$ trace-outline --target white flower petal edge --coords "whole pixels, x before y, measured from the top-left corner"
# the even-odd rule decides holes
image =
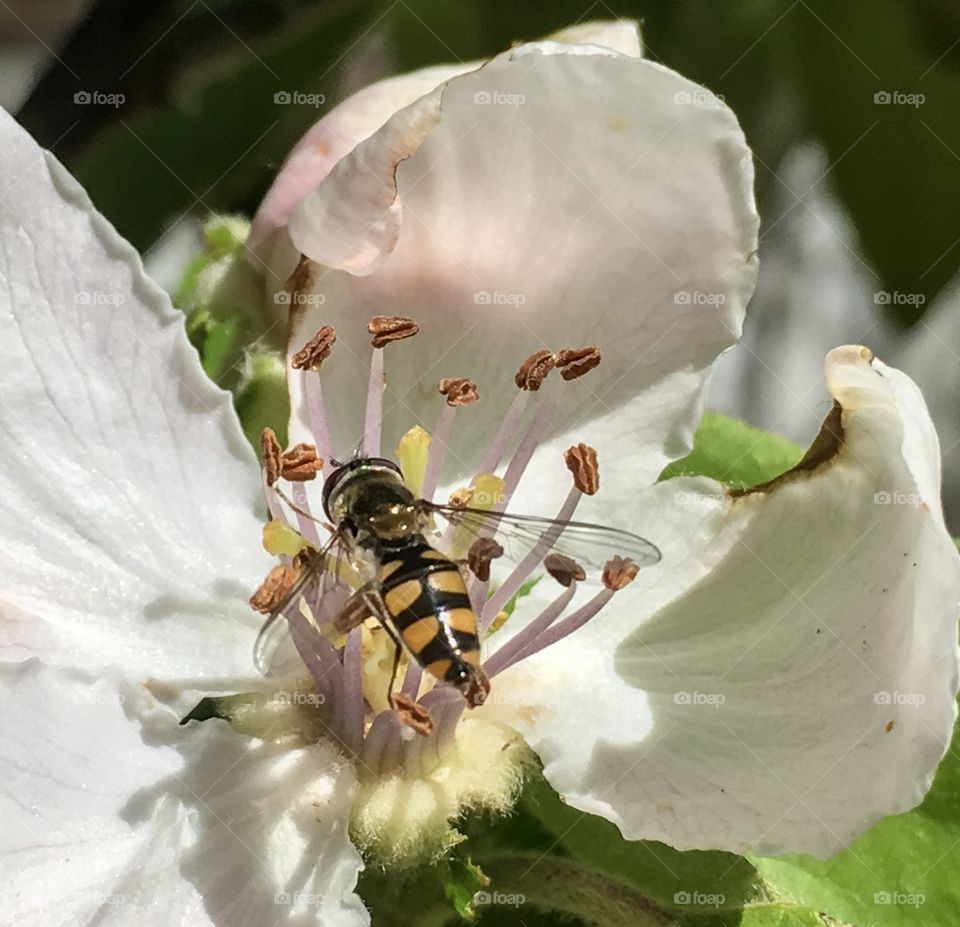
[[[5,918],[23,927],[68,927],[87,922],[112,927],[133,923],[257,927],[264,924],[322,923],[334,927],[364,927],[370,918],[352,889],[363,865],[346,832],[356,781],[351,767],[326,743],[293,750],[242,737],[220,721],[185,729],[142,688],[108,678],[96,680],[73,671],[49,668],[32,659],[17,666],[0,666],[5,720],[0,759],[4,788],[0,803],[4,823],[0,847],[6,866],[3,902]]]
[[[960,600],[960,556],[942,521],[939,498],[939,447],[925,405],[912,380],[872,358],[866,348],[845,346],[827,355],[827,383],[840,408],[841,445],[820,444],[822,461],[813,470],[796,470],[765,490],[731,498],[721,485],[705,478],[662,482],[640,498],[636,510],[665,550],[662,566],[640,577],[602,616],[565,643],[524,664],[513,698],[521,706],[512,719],[545,762],[546,776],[570,804],[613,820],[628,838],[659,839],[679,848],[715,848],[766,855],[804,851],[823,858],[836,853],[883,816],[909,810],[922,799],[951,738],[958,678],[957,619]],[[501,702],[510,705],[507,675],[497,678]]]
[[[462,471],[486,443],[512,396],[514,370],[535,350],[600,345],[605,362],[563,399],[562,431],[598,421],[607,443],[597,447],[601,461],[628,454],[636,461],[635,480],[650,482],[667,460],[687,450],[697,420],[704,379],[717,355],[736,340],[755,276],[757,218],[752,199],[752,161],[734,115],[691,82],[657,65],[602,48],[545,42],[518,47],[452,80],[399,113],[342,160],[296,210],[289,229],[298,248],[328,270],[311,282],[299,308],[291,347],[296,350],[325,323],[337,329],[337,347],[321,374],[342,399],[331,412],[334,438],[346,447],[355,442],[369,354],[368,318],[380,314],[411,315],[422,327],[414,349],[392,351],[387,361],[388,403],[401,409],[387,428],[388,448],[414,420],[431,427],[437,413],[436,382],[443,376],[466,376],[477,382],[487,415],[473,415],[469,434],[455,438]],[[300,395],[301,378],[290,379],[295,399]],[[588,428],[577,439],[595,442]]]
[[[258,546],[260,523],[254,511],[259,491],[258,465],[241,432],[227,395],[208,381],[169,299],[144,275],[137,254],[93,208],[80,186],[5,113],[0,112],[0,173],[4,177],[0,209],[0,426],[6,448],[0,459],[0,576],[0,658],[8,660],[39,654],[47,662],[94,670],[114,662],[130,673],[170,679],[249,677],[250,643],[258,622],[244,601],[268,568],[269,558]]]
[[[286,226],[294,209],[308,192],[324,179],[336,163],[359,143],[380,128],[393,114],[434,89],[449,78],[479,67],[482,62],[477,61],[456,65],[438,65],[379,81],[353,94],[317,122],[296,144],[258,209],[246,245],[252,265],[267,272],[267,285],[272,293],[296,267],[299,256],[286,231]]]
[[[453,77],[481,67],[483,60],[433,66],[381,80],[353,94],[320,119],[296,144],[257,211],[246,245],[253,265],[268,272],[268,286],[275,288],[293,271],[299,256],[286,231],[286,226],[295,208],[308,192],[320,183],[339,160],[383,125],[392,115]],[[603,46],[637,58],[642,54],[638,24],[630,20],[584,22],[553,34],[550,38],[557,42]]]

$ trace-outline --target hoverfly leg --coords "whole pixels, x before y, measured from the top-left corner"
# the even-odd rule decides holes
[[[397,710],[397,706],[394,691],[402,651],[402,647],[400,643],[395,641],[395,647],[391,673],[387,691],[387,699],[391,709]]]

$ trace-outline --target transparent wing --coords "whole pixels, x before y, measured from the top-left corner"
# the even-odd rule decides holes
[[[564,521],[542,517],[422,502],[426,512],[438,516],[456,528],[460,536],[455,546],[469,545],[470,539],[483,536],[494,538],[503,546],[513,560],[519,560],[540,543],[546,536],[555,539],[549,551],[567,555],[588,569],[602,570],[611,557],[618,555],[632,560],[641,567],[653,565],[661,559],[661,552],[652,542],[632,532],[603,525],[576,521]]]
[[[338,561],[346,557],[346,551],[340,534],[333,534],[323,546],[310,552],[301,562],[299,575],[287,595],[265,620],[254,643],[253,657],[255,666],[262,675],[269,676],[277,673],[276,657],[281,648],[290,641],[289,626],[284,617],[290,609],[299,608],[300,601],[306,599],[310,607],[309,611],[315,615],[320,613],[320,604],[335,586],[343,586],[339,568],[329,569],[329,559],[335,556]]]

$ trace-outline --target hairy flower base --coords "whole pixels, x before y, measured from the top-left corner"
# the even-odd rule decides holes
[[[366,857],[388,868],[404,868],[435,860],[463,839],[453,824],[457,817],[471,811],[510,812],[527,776],[537,768],[535,755],[515,731],[505,725],[467,717],[457,727],[454,743],[443,753],[441,764],[427,775],[411,777],[396,772],[384,778],[362,779],[355,801],[351,822],[351,837]]]

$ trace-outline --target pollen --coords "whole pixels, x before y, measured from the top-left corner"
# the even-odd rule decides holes
[[[406,486],[415,495],[419,496],[421,492],[427,467],[431,437],[427,431],[419,426],[414,426],[407,431],[400,440],[396,450],[398,462],[400,466]]]
[[[309,546],[308,542],[296,531],[288,525],[278,519],[271,519],[263,528],[262,542],[265,550],[273,556],[287,556],[294,557]]]

